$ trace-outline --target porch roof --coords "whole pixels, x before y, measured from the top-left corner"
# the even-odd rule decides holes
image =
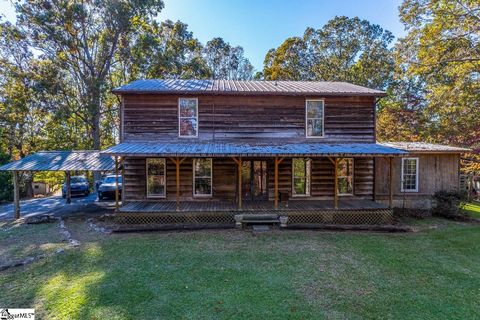
[[[27,156],[19,160],[11,162],[0,167],[0,171],[71,171],[75,170],[84,171],[107,171],[114,170],[115,166],[115,163],[112,157],[107,155],[102,155],[99,151],[91,150],[85,151],[41,151]]]
[[[471,152],[471,149],[452,146],[422,142],[386,142],[380,144],[384,146],[400,149],[407,151],[410,153],[462,153]]]
[[[218,142],[204,143],[200,143],[142,142],[130,142],[126,143],[121,143],[101,152],[105,154],[119,156],[160,156],[175,157],[179,156],[184,157],[220,157],[239,156],[254,157],[285,156],[289,157],[294,156],[331,156],[346,157],[353,156],[357,157],[366,156],[401,156],[408,153],[405,151],[374,143],[348,143],[342,144],[302,143],[266,144],[239,142],[235,143],[231,142],[225,143]]]

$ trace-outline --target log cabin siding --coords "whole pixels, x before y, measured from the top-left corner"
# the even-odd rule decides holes
[[[305,99],[319,99],[323,97],[289,96],[241,96],[201,95],[197,96],[199,103],[199,137],[191,140],[198,141],[207,140],[254,139],[258,141],[262,139],[270,140],[275,139],[298,141],[316,141],[326,143],[349,142],[367,143],[375,142],[375,101],[373,97],[325,97],[325,137],[305,139]],[[178,139],[178,99],[184,96],[174,95],[145,95],[124,95],[122,115],[123,127],[123,141],[153,141]],[[185,142],[185,137],[179,139]]]
[[[393,158],[393,169],[392,173],[393,187],[393,197],[396,207],[424,207],[426,203],[425,201],[429,202],[433,194],[438,191],[447,190],[458,190],[459,184],[459,166],[460,154],[416,154],[412,153],[407,158],[419,158],[418,179],[418,192],[402,192],[401,189],[401,158]],[[376,199],[386,201],[389,197],[389,158],[375,158],[375,195]]]
[[[180,200],[197,200],[201,201],[216,200],[235,200],[237,196],[237,166],[231,158],[213,158],[213,197],[193,198],[193,158],[187,158],[180,166]],[[125,157],[124,162],[124,171],[123,192],[124,202],[148,200],[155,201],[160,201],[164,198],[146,198],[146,158],[140,157]],[[312,158],[311,197],[301,197],[301,199],[313,199],[332,198],[334,194],[334,166],[328,158]],[[367,158],[356,158],[354,166],[354,195],[365,198],[371,199],[373,194],[373,159]],[[285,158],[279,165],[279,192],[288,193],[290,199],[295,200],[292,196],[292,158]],[[167,157],[166,162],[166,195],[165,200],[176,200],[176,168],[174,163]],[[268,189],[269,200],[274,200],[274,159],[267,159]]]

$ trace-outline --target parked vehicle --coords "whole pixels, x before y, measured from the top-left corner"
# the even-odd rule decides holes
[[[90,188],[89,183],[85,176],[72,176],[70,180],[70,183],[71,195],[83,195],[87,196],[90,192]],[[62,186],[62,197],[65,198],[66,196],[66,181]]]
[[[99,186],[98,187],[97,192],[99,200],[101,200],[105,198],[114,198],[115,196],[116,184],[116,176],[114,175],[107,175],[101,182]],[[122,189],[122,178],[120,175],[118,178],[118,183],[119,195],[121,195]]]

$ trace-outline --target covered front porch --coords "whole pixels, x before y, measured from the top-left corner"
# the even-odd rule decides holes
[[[390,222],[392,217],[391,206],[381,204],[374,201],[374,158],[379,156],[391,158],[401,156],[405,152],[375,144],[350,144],[328,145],[318,143],[274,145],[243,143],[228,144],[212,143],[185,143],[181,144],[159,143],[123,143],[103,152],[121,159],[117,163],[124,163],[123,203],[116,213],[119,223],[176,225],[199,224],[233,225],[238,217],[250,218],[259,215],[260,220],[280,222],[280,218],[287,219],[292,223],[382,224]],[[158,181],[158,188],[149,188],[150,181]],[[342,161],[344,170],[339,169]],[[152,194],[156,189],[158,194]]]

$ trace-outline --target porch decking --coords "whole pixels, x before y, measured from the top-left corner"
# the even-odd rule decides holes
[[[163,201],[149,202],[145,201],[131,202],[119,208],[119,212],[124,213],[162,213],[185,212],[238,212],[247,213],[251,212],[260,213],[279,213],[297,211],[305,212],[306,211],[314,211],[336,210],[343,211],[388,209],[388,206],[369,200],[356,198],[352,199],[339,200],[338,209],[334,208],[334,200],[293,200],[286,203],[279,203],[279,208],[275,210],[273,201],[244,201],[240,209],[235,202],[221,201],[181,201],[179,204],[179,210],[176,211],[176,201]]]
[[[280,223],[280,216],[288,219],[288,226],[304,226],[332,224],[355,225],[366,224],[371,225],[388,224],[392,222],[393,212],[387,206],[373,201],[357,198],[340,200],[338,208],[334,208],[334,200],[293,200],[286,203],[280,203],[279,208],[275,210],[273,201],[248,201],[243,203],[242,208],[238,208],[236,202],[218,201],[185,201],[179,203],[180,207],[177,212],[175,201],[164,201],[152,202],[142,201],[129,203],[121,207],[116,214],[116,221],[121,228],[127,229],[131,227],[137,228],[154,229],[171,228],[234,227],[236,220],[247,220],[251,217],[257,216],[258,218],[267,217],[272,223]]]

